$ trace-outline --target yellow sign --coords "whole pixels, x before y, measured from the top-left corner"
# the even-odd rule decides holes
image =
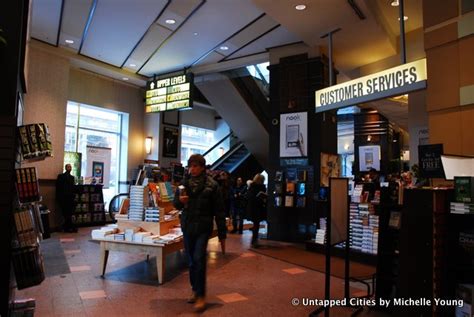
[[[159,79],[150,81],[147,83],[147,87],[145,103],[146,107],[145,112],[160,112],[170,110],[174,110],[192,107],[192,86],[193,78],[192,74],[186,74],[172,77]]]
[[[426,66],[426,58],[416,61],[397,66],[383,71],[319,90],[315,92],[316,112],[320,112],[330,110],[385,98],[402,94],[421,89],[426,88],[427,73]]]

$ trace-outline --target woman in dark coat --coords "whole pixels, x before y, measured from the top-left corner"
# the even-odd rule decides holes
[[[248,201],[248,205],[247,205],[249,217],[253,223],[252,234],[252,239],[251,243],[252,247],[258,247],[258,234],[260,226],[260,222],[266,218],[266,186],[264,185],[265,177],[260,174],[256,174],[251,185],[250,186],[247,195]]]

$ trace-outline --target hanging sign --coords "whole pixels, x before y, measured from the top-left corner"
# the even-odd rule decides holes
[[[367,102],[404,94],[414,91],[426,88],[427,73],[426,68],[426,59],[422,59],[417,61],[411,62],[376,73],[322,89],[315,92],[316,112],[321,112]]]
[[[184,109],[192,107],[192,96],[193,74],[190,73],[181,75],[149,81],[147,84],[146,97],[146,112],[148,113]]]
[[[307,116],[307,112],[299,112],[297,113],[290,113],[280,114],[280,157],[307,157],[307,139],[308,133]]]

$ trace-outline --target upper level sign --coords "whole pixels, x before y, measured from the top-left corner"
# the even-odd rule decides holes
[[[385,98],[405,94],[417,90],[426,88],[427,73],[426,68],[426,58],[416,61],[397,66],[383,71],[319,90],[315,92],[316,112],[321,112]]]
[[[171,110],[183,109],[192,107],[192,95],[193,75],[190,73],[182,75],[176,76],[149,81],[147,84],[146,97],[146,113],[155,112],[161,112]]]

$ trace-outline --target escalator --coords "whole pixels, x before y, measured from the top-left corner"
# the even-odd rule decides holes
[[[199,76],[195,78],[195,85],[205,97],[217,112],[227,123],[235,135],[243,145],[252,155],[258,164],[262,167],[268,166],[269,141],[269,132],[271,124],[270,111],[270,105],[268,97],[268,81],[263,80],[263,78],[256,78],[254,73],[252,75],[247,67],[243,67],[235,70],[218,73]],[[233,163],[239,162],[238,158],[234,158]]]

